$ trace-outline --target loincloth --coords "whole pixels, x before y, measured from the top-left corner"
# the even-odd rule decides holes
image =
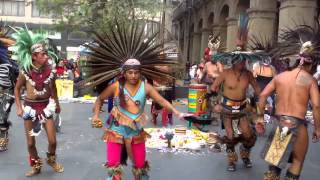
[[[274,166],[276,166],[282,169],[286,167],[287,164],[290,159],[294,144],[296,140],[298,133],[298,127],[301,125],[307,126],[307,121],[295,117],[282,115],[277,117],[278,122],[274,125],[274,126],[269,136],[268,137],[267,141],[261,155],[264,160],[270,164]],[[284,127],[287,127],[287,133],[284,133],[285,131]]]
[[[24,103],[23,115],[22,118],[26,121],[32,121],[33,123],[33,128],[29,133],[33,136],[37,136],[41,133],[41,129],[43,129],[43,124],[48,120],[52,120],[54,114],[56,109],[56,105],[53,99],[45,99],[41,100],[25,100]]]
[[[226,120],[230,119],[234,137],[238,137],[242,134],[240,128],[239,130],[239,125],[240,121],[243,117],[247,117],[246,106],[247,108],[247,102],[246,98],[245,100],[236,101],[228,98],[224,96],[222,96],[221,101],[222,111],[220,112],[222,120],[221,127],[223,129],[225,129],[224,124]]]
[[[23,118],[24,120],[28,120],[39,121],[43,119],[42,116],[47,119],[51,118],[52,117],[52,113],[50,116],[46,116],[45,112],[44,114],[44,109],[48,106],[49,102],[49,99],[43,99],[45,100],[35,101],[25,100],[24,103],[25,108],[24,109],[24,113]],[[27,106],[29,110],[29,106],[30,107],[30,111],[27,110]]]
[[[246,99],[242,100],[233,100],[228,98],[224,96],[222,96],[221,100],[221,104],[222,108],[221,115],[223,119],[227,118],[230,119],[241,119],[241,118],[246,116],[247,114],[247,112],[245,110],[247,106],[247,101]]]

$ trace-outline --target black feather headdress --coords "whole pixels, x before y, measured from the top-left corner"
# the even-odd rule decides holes
[[[103,34],[94,32],[94,42],[87,45],[85,45],[89,50],[89,57],[82,64],[82,68],[85,73],[87,78],[81,82],[81,86],[88,86],[93,87],[117,77],[123,70],[124,63],[129,59],[137,59],[140,63],[141,74],[148,79],[172,79],[174,78],[167,73],[156,66],[169,66],[177,63],[176,61],[168,58],[165,54],[166,49],[163,47],[163,43],[157,40],[159,32],[156,32],[149,35],[145,32],[145,25],[143,22],[133,21],[126,24],[119,24],[117,21],[114,25],[110,25],[108,31]]]
[[[281,33],[279,37],[280,41],[277,46],[277,49],[273,53],[277,58],[282,59],[289,57],[296,57],[296,59],[300,59],[302,64],[305,62],[316,64],[319,64],[320,60],[320,27],[318,23],[314,28],[310,26],[306,25],[299,25],[293,28],[288,28],[282,29]]]
[[[250,42],[248,48],[256,54],[260,56],[263,63],[269,64],[271,63],[272,51],[274,50],[274,46],[271,40],[265,36],[260,35],[258,36],[254,35],[250,37],[249,42]]]

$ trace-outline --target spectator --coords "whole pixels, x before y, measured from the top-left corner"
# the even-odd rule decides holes
[[[66,64],[67,74],[67,79],[70,80],[74,81],[75,77],[74,74],[74,70],[72,69],[74,69],[72,64],[71,63],[67,63],[69,64]]]
[[[59,78],[63,76],[64,74],[65,69],[64,68],[64,64],[62,59],[57,66],[56,68],[57,72],[57,75]]]

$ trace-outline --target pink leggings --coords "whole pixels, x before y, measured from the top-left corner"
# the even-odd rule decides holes
[[[115,167],[119,165],[120,165],[121,155],[122,148],[125,148],[125,145],[117,143],[109,142],[106,143],[107,149],[107,158],[108,166],[111,167]],[[138,144],[132,144],[132,147],[133,163],[136,169],[137,168],[144,168],[145,165],[146,155],[145,143],[142,143]]]

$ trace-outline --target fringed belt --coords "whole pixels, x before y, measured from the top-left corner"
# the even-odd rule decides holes
[[[132,119],[121,112],[119,110],[117,107],[113,107],[111,113],[117,122],[121,125],[127,126],[135,130],[136,130],[140,127],[138,126],[143,126],[147,123],[147,119],[145,114],[143,113],[137,118],[136,119]]]
[[[246,99],[242,100],[233,100],[227,97],[223,96],[222,97],[222,103],[225,105],[230,107],[235,106],[239,106],[246,105],[247,101]]]
[[[112,130],[108,129],[106,129],[103,138],[103,140],[107,142],[113,142],[115,143],[124,144],[124,137],[118,133]],[[146,139],[152,137],[148,133],[143,130],[141,130],[141,132],[137,135],[132,137],[132,142],[133,144],[137,144],[142,143],[146,141]]]
[[[48,103],[50,99],[49,98],[38,100],[34,100],[26,98],[25,99],[25,103]]]

